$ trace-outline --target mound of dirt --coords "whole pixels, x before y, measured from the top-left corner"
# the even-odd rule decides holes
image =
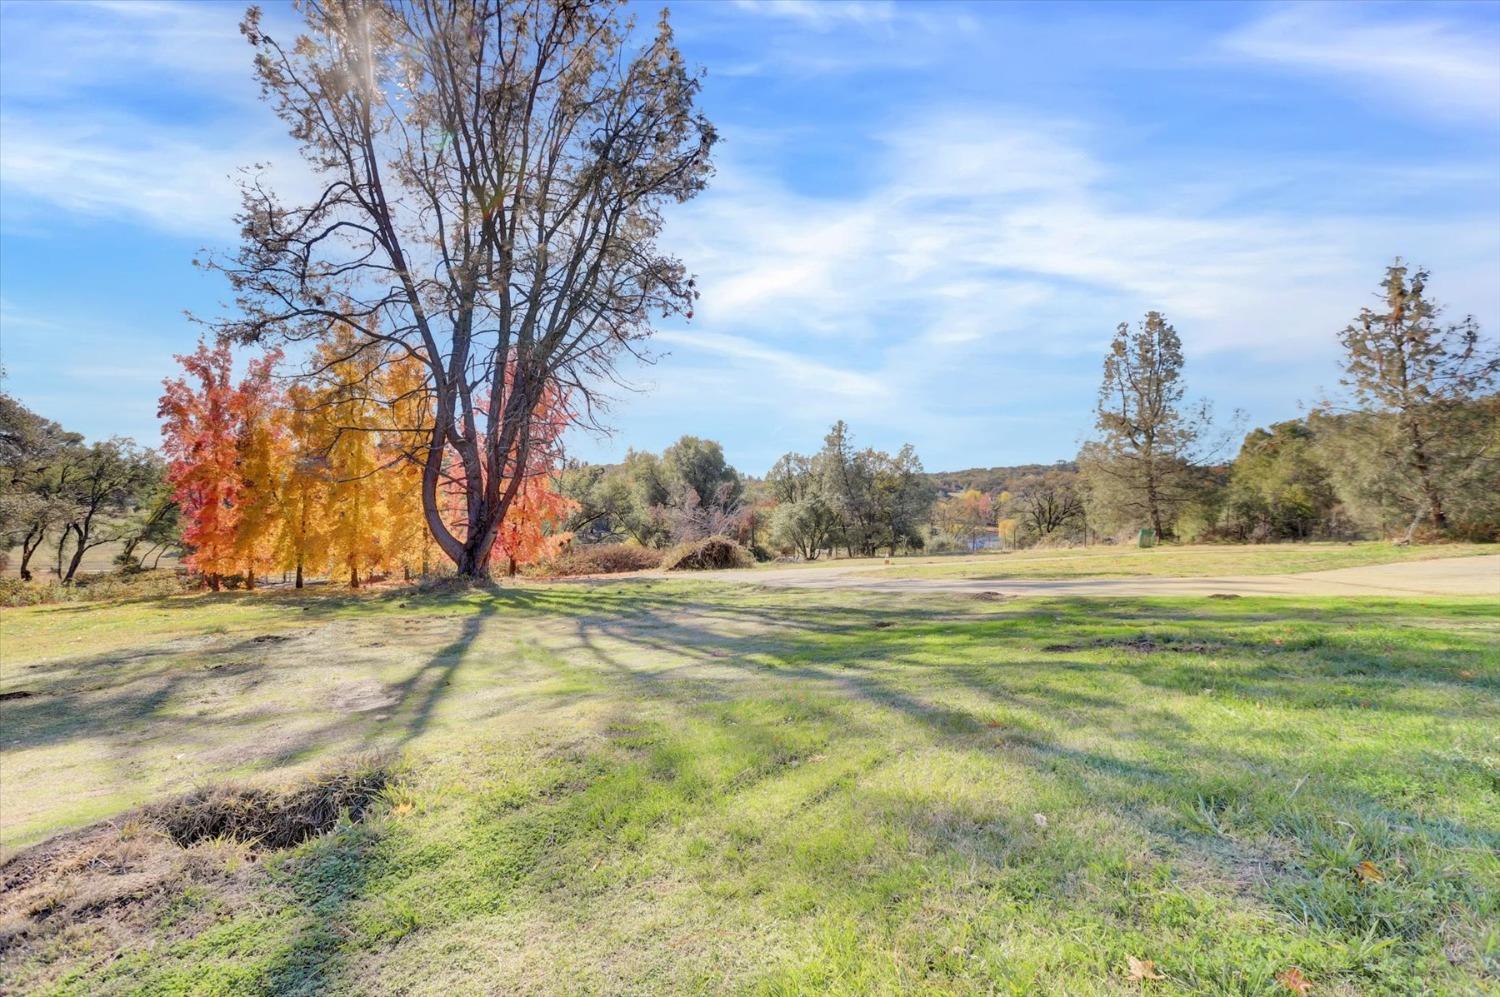
[[[0,866],[0,957],[7,958],[65,931],[77,936],[96,934],[109,938],[106,949],[127,950],[138,940],[160,935],[160,916],[194,884],[213,883],[218,891],[234,892],[234,881],[244,879],[260,852],[289,847],[333,829],[344,813],[354,822],[365,818],[392,778],[384,760],[366,756],[340,762],[309,778],[282,787],[227,785],[206,788],[126,813],[113,820],[60,836],[15,855]]]
[[[734,540],[723,536],[712,536],[699,540],[685,543],[671,549],[661,561],[661,569],[669,571],[692,570],[708,570],[752,567],[755,562],[753,554]]]
[[[271,788],[246,785],[224,785],[202,788],[165,802],[147,806],[138,812],[142,820],[163,830],[176,844],[186,847],[205,840],[227,839],[273,849],[293,846],[332,829],[345,811],[353,821],[361,820],[390,780],[386,767],[375,760],[361,759],[340,768],[330,769],[289,787]]]

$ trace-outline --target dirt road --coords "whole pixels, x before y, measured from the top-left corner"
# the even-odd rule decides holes
[[[708,572],[699,577],[738,581],[775,587],[911,592],[990,592],[1014,596],[1198,596],[1214,594],[1259,595],[1348,596],[1354,595],[1403,596],[1492,595],[1500,605],[1500,554],[1358,567],[1294,574],[1176,578],[1166,577],[1134,577],[1055,580],[1032,579],[937,579],[883,578],[866,564],[856,567],[827,566],[745,571]]]

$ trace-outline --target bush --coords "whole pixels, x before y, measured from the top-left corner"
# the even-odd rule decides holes
[[[925,548],[925,554],[942,554],[968,551],[968,545],[946,534],[939,534],[926,541]]]
[[[13,607],[53,603],[155,598],[177,594],[191,589],[194,583],[186,574],[175,569],[162,568],[128,574],[115,573],[78,575],[71,586],[65,586],[56,580],[25,582],[15,578],[0,579],[0,606]]]
[[[736,541],[725,536],[711,536],[704,539],[681,544],[669,550],[663,558],[660,566],[666,571],[691,570],[704,570],[753,567],[755,561],[754,556]]]
[[[663,555],[661,551],[633,544],[604,544],[576,545],[548,560],[540,563],[530,573],[555,576],[569,576],[628,572],[653,569],[660,565]]]

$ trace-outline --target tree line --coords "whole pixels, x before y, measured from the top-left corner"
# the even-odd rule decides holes
[[[14,560],[21,579],[30,581],[48,562],[57,578],[69,583],[77,577],[87,552],[108,545],[119,545],[116,565],[131,569],[153,564],[176,547],[176,508],[165,480],[165,465],[157,454],[122,436],[87,444],[82,436],[34,412],[8,394],[0,393],[0,532],[0,558]]]
[[[1161,314],[1152,311],[1137,327],[1119,326],[1105,361],[1095,416],[1095,434],[1078,453],[1076,474],[1060,470],[1036,476],[1005,504],[1020,537],[1034,541],[1116,534],[1144,527],[1165,539],[1254,541],[1382,536],[1493,539],[1500,535],[1500,349],[1483,339],[1472,316],[1448,323],[1428,292],[1429,273],[1397,261],[1387,268],[1375,307],[1365,307],[1338,336],[1344,353],[1340,396],[1316,400],[1305,416],[1250,431],[1231,461],[1224,450],[1229,434],[1217,431],[1209,404],[1186,398],[1182,339]]]
[[[618,465],[572,465],[560,474],[560,491],[576,505],[568,524],[575,542],[631,542],[656,549],[719,534],[741,542],[763,558],[785,553],[811,559],[840,550],[852,556],[921,546],[933,490],[911,445],[893,455],[869,448],[856,449],[848,426],[841,421],[832,426],[821,450],[811,456],[789,453],[780,458],[764,478],[747,477],[726,462],[720,443],[687,435],[658,454],[631,450]]]

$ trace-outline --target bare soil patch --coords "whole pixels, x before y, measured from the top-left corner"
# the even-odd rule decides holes
[[[291,847],[332,830],[341,819],[365,820],[392,778],[386,761],[373,757],[358,757],[329,767],[308,778],[282,786],[226,785],[208,787],[138,809],[113,820],[60,836],[22,852],[0,866],[0,956],[8,957],[41,944],[59,932],[100,932],[115,951],[129,948],[133,938],[159,938],[170,911],[194,893],[192,887],[212,884],[220,899],[233,898],[236,883],[247,884],[246,870],[265,852]]]

